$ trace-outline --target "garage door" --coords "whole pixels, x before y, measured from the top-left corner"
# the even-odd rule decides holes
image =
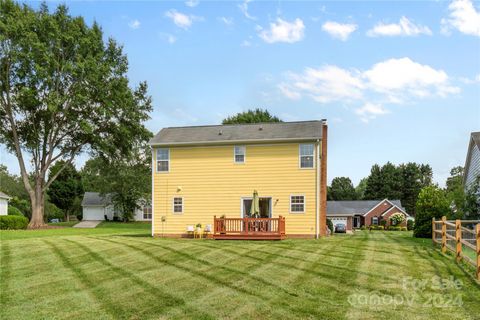
[[[347,226],[347,218],[345,217],[334,217],[336,218],[331,218],[331,220],[334,226],[337,224],[344,224],[346,228]]]
[[[104,220],[104,208],[102,207],[83,207],[83,220]]]

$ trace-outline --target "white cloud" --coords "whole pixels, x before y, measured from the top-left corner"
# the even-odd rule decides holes
[[[244,0],[240,5],[239,3],[238,7],[243,14],[246,18],[252,20],[256,20],[256,17],[253,16],[249,14],[248,9],[248,4],[253,1],[251,0]]]
[[[367,35],[371,37],[382,36],[415,36],[423,34],[428,35],[432,34],[431,30],[426,26],[416,25],[412,22],[406,17],[402,16],[398,24],[393,23],[391,24],[386,24],[381,22],[376,25],[372,29],[367,32]]]
[[[290,99],[295,100],[297,100],[301,98],[301,94],[297,91],[293,90],[286,84],[284,83],[282,83],[278,85],[278,87],[283,94],[285,96]]]
[[[367,123],[371,120],[375,119],[376,117],[390,113],[389,111],[379,104],[373,104],[375,103],[366,102],[362,107],[355,109],[355,113],[360,117],[361,121]]]
[[[173,9],[166,11],[165,16],[169,18],[173,21],[175,25],[186,30],[192,25],[194,21],[202,21],[203,19],[202,17],[198,17],[193,15],[189,15],[181,13],[174,9]]]
[[[282,93],[289,98],[299,98],[302,93],[311,97],[316,101],[322,103],[327,103],[332,101],[345,100],[354,100],[362,98],[362,90],[364,86],[360,78],[350,71],[331,65],[327,65],[317,69],[313,68],[306,68],[302,74],[296,74],[292,73],[288,74],[289,82],[280,84]]]
[[[469,35],[480,36],[480,12],[476,10],[474,4],[469,0],[454,0],[449,6],[450,13],[449,18],[443,19],[441,20],[442,26],[442,32],[448,34],[451,28],[454,28],[463,33]]]
[[[277,86],[281,94],[289,99],[297,100],[303,97],[309,97],[315,101],[323,104],[338,101],[349,104],[362,102],[364,106],[355,111],[365,122],[379,115],[389,111],[381,106],[386,103],[391,104],[400,104],[430,97],[440,98],[459,93],[461,88],[452,85],[451,80],[445,71],[415,62],[408,57],[396,59],[389,59],[375,64],[366,70],[346,69],[333,65],[327,65],[317,68],[306,68],[300,73],[287,72],[284,81],[280,82]]]
[[[251,46],[251,42],[247,40],[244,40],[241,44],[242,47],[249,47]]]
[[[167,33],[159,33],[161,39],[162,39],[170,44],[171,44],[175,43],[177,39],[174,35]]]
[[[140,22],[140,21],[136,19],[131,21],[128,24],[128,26],[132,29],[136,29],[140,28],[141,23]]]
[[[336,22],[331,21],[327,21],[322,25],[322,29],[333,37],[339,39],[343,41],[346,41],[350,35],[352,33],[357,29],[357,25],[353,24],[343,24]]]
[[[423,65],[415,62],[408,58],[402,58],[398,59],[390,59],[376,64],[370,69],[363,73],[364,78],[368,81],[368,86],[376,91],[385,93],[395,96],[400,97],[406,93],[414,96],[423,97],[434,95],[445,96],[445,95],[458,92],[459,88],[451,86],[447,74],[442,70],[437,70],[427,65]]]
[[[260,27],[258,28],[259,32],[259,37],[268,43],[283,42],[292,43],[300,41],[304,38],[304,34],[305,26],[302,20],[298,18],[291,22],[286,21],[278,17],[276,22],[270,23],[270,30],[264,30]]]
[[[219,16],[218,20],[228,26],[230,26],[234,24],[234,19],[230,17],[222,17],[224,16],[220,17]]]
[[[199,4],[199,0],[189,0],[185,2],[185,5],[189,7],[195,7]]]

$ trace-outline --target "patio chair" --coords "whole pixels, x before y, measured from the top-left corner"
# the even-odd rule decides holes
[[[187,227],[187,231],[186,229],[188,235],[190,236],[190,235],[194,236],[195,229],[193,225],[188,225]]]
[[[211,224],[207,224],[204,229],[203,231],[204,231],[205,238],[208,238],[210,233],[212,232],[212,226]]]

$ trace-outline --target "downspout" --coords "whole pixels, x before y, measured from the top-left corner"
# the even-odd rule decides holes
[[[319,195],[320,187],[320,164],[319,160],[320,156],[320,141],[321,140],[317,139],[316,146],[316,183],[315,190],[316,198],[315,196],[316,204],[316,235],[316,239],[319,239],[319,209],[319,199],[320,193]]]
[[[153,238],[154,236],[154,220],[155,222],[154,214],[155,210],[154,209],[154,180],[155,164],[154,153],[154,149],[155,148],[151,147],[152,155],[152,167],[151,186],[151,204],[152,214],[152,218],[151,229],[152,227],[151,234]]]
[[[327,201],[327,150],[328,132],[328,128],[326,119],[322,119],[322,128],[321,151],[321,155],[320,162],[321,160],[320,177],[320,213],[319,217],[320,223],[319,222],[320,233],[319,231],[320,236],[324,236],[327,234],[326,229],[327,228],[326,223]]]

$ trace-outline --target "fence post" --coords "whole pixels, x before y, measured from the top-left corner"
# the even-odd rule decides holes
[[[447,243],[446,234],[446,216],[442,216],[442,236],[441,249],[442,253],[446,253],[447,247],[446,248]]]
[[[462,245],[461,238],[462,234],[461,225],[461,220],[457,219],[455,221],[455,231],[456,237],[455,235],[456,241],[456,258],[457,262],[461,261],[462,259]]]
[[[479,222],[476,226],[476,242],[477,266],[476,274],[477,280],[479,280],[480,282],[480,224]]]
[[[436,226],[435,222],[435,218],[433,216],[432,221],[432,241],[434,245],[435,243],[436,236],[435,234]]]

